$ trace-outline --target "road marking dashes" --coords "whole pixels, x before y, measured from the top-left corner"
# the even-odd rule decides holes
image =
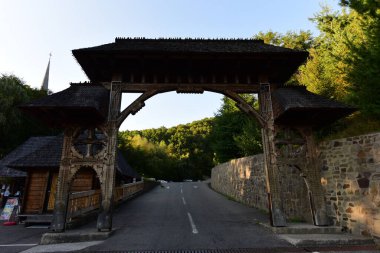
[[[189,220],[190,224],[192,228],[192,233],[194,234],[198,234],[198,231],[196,227],[192,218],[191,214],[189,212],[187,213]]]
[[[2,244],[4,245],[0,245],[0,247],[24,247],[35,246],[39,244]]]

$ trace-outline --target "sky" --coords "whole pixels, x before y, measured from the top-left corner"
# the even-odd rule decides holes
[[[0,74],[13,74],[19,77],[32,87],[36,88],[41,86],[51,52],[52,53],[49,80],[49,89],[55,92],[68,88],[71,82],[89,81],[73,56],[71,50],[114,42],[115,37],[176,38],[249,38],[261,31],[273,31],[283,33],[288,31],[311,30],[316,36],[318,32],[315,26],[309,19],[321,9],[321,4],[326,4],[335,9],[339,9],[337,0],[169,0],[67,0],[63,1],[53,0],[0,0]],[[146,106],[134,116],[129,116],[121,126],[121,130],[139,130],[163,126],[170,127],[214,116],[221,104],[222,95],[206,92],[202,95],[178,94],[173,92],[158,95],[146,101]],[[122,108],[130,104],[137,94],[123,94]]]

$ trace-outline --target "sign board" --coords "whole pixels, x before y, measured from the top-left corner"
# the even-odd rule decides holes
[[[14,212],[15,208],[17,208],[18,204],[18,198],[8,198],[8,199],[4,208],[0,216],[0,220],[4,220],[8,221],[11,217],[13,212]]]

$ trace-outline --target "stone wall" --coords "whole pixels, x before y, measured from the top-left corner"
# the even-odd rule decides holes
[[[328,212],[334,224],[339,226],[348,231],[357,234],[380,236],[380,133],[358,136],[321,143],[319,147],[320,152],[322,175],[321,182],[325,190]]]
[[[219,192],[247,205],[261,209],[267,210],[268,204],[263,158],[263,154],[258,155],[236,159],[226,163],[220,164],[212,169],[211,182],[212,188]]]
[[[268,211],[268,200],[266,186],[266,180],[264,168],[263,154],[237,159],[221,164],[212,169],[211,184],[213,189],[238,201],[247,205]],[[300,172],[295,168],[280,168],[280,174],[283,204],[284,203],[283,209],[286,215],[289,220],[302,220],[311,222],[312,220],[308,199],[307,190],[303,178],[299,176]]]
[[[333,224],[342,227],[342,229],[355,234],[371,235],[380,237],[380,133],[365,135],[324,142],[319,145],[321,174],[322,174],[321,183],[325,191],[328,214]],[[218,191],[252,207],[267,210],[266,180],[263,164],[263,155],[257,155],[234,160],[217,166],[212,171],[212,187]],[[311,216],[306,187],[296,168],[280,168],[281,185],[284,211],[288,219],[311,221]]]

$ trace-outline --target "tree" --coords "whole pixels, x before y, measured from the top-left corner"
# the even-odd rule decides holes
[[[236,107],[234,101],[224,96],[221,107],[215,115],[214,124],[212,135],[212,147],[215,153],[215,162],[218,163],[225,162],[232,159],[255,154],[260,153],[262,149],[261,144],[261,134],[260,129],[255,119],[253,119],[242,112]],[[255,105],[256,99],[251,95],[244,95],[245,100],[253,106]]]
[[[364,114],[374,118],[380,118],[380,2],[376,0],[341,0],[342,5],[352,8],[351,14],[357,16],[357,21],[362,37],[361,43],[356,43],[357,41],[351,37],[346,38],[349,47],[351,51],[351,57],[347,61],[352,67],[348,73],[347,78],[352,84],[351,89],[350,100],[361,108],[361,110]]]
[[[306,31],[301,30],[299,33],[292,31],[288,31],[287,33],[283,34],[276,32],[271,31],[265,32],[260,32],[252,37],[255,39],[262,39],[265,43],[292,49],[303,50],[305,51],[310,49],[314,44],[314,39],[310,30]]]
[[[315,46],[315,39],[310,31],[304,31],[302,30],[298,32],[288,31],[287,33],[283,34],[276,32],[271,31],[265,32],[260,32],[256,35],[254,35],[253,39],[262,39],[266,43],[274,45],[288,48],[292,49],[308,51]],[[286,84],[289,85],[298,85],[302,84],[302,83],[297,76],[297,73],[295,73]]]
[[[6,75],[2,74],[0,78],[0,105],[1,103],[0,112],[0,158],[19,145],[28,138],[34,135],[40,135],[56,133],[56,130],[53,130],[41,124],[27,115],[20,112],[18,106],[34,99],[46,96],[46,92],[41,90],[33,89],[28,86],[19,78],[13,75]]]
[[[138,131],[125,131],[119,133],[119,147],[122,151],[132,166],[140,173],[146,176],[171,180],[180,181],[186,178],[201,179],[206,176],[210,176],[211,168],[214,166],[213,161],[213,152],[210,146],[209,138],[213,122],[213,120],[208,118],[197,121],[187,124],[175,126],[168,129],[163,127],[156,129],[149,129]]]
[[[323,7],[321,11],[314,16],[311,20],[317,24],[320,34],[316,40],[316,44],[310,51],[310,56],[306,64],[300,68],[297,78],[299,82],[307,86],[308,90],[327,97],[341,101],[348,102],[348,97],[350,93],[351,82],[348,78],[348,74],[352,69],[352,65],[348,63],[352,55],[351,49],[347,42],[349,40],[355,44],[359,44],[363,42],[363,34],[360,27],[360,17],[355,13],[347,13],[344,9],[340,12],[333,12],[327,7]]]

